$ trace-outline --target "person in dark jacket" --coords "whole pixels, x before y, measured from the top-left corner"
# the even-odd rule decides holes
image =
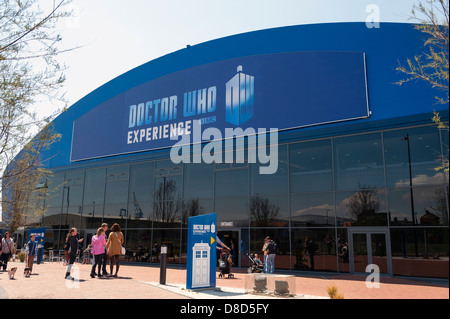
[[[72,227],[69,233],[70,234],[68,242],[69,244],[69,251],[68,249],[69,261],[68,266],[66,270],[65,278],[69,280],[74,280],[74,278],[70,275],[73,264],[75,262],[77,255],[79,246],[79,242],[83,240],[84,239],[78,239],[77,233],[77,229]]]
[[[35,235],[33,234],[30,235],[30,239],[28,242],[26,246],[26,267],[29,268],[29,272],[31,273],[32,272],[34,259],[37,251],[37,244],[35,241]]]

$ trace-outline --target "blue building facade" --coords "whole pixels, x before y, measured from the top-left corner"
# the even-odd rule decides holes
[[[188,47],[144,64],[108,82],[83,98],[54,120],[54,127],[63,137],[42,155],[53,174],[46,180],[45,215],[32,223],[37,227],[47,227],[53,248],[61,248],[69,227],[76,227],[88,240],[102,223],[119,223],[126,238],[127,258],[137,262],[158,262],[158,246],[169,243],[169,263],[186,264],[187,217],[217,212],[219,236],[231,247],[235,267],[249,267],[249,253],[260,253],[265,236],[274,237],[280,250],[275,262],[276,269],[282,271],[319,271],[360,274],[370,264],[377,264],[382,274],[448,278],[449,236],[448,175],[436,169],[440,155],[448,156],[448,132],[439,130],[431,121],[434,109],[448,122],[448,105],[438,105],[435,98],[439,93],[425,83],[414,82],[401,86],[394,84],[405,76],[395,68],[423,50],[422,36],[409,24],[382,23],[380,28],[368,29],[364,23],[333,23],[278,28],[235,35]],[[276,168],[267,174],[260,170],[271,165],[258,155],[274,150],[276,145]],[[227,128],[233,128],[236,136],[243,135],[243,143],[227,144]],[[211,135],[195,138],[196,127],[208,128]],[[309,240],[315,242],[315,254],[306,253]],[[178,145],[175,163],[171,151]],[[270,140],[270,132],[276,132],[277,140]],[[261,144],[259,136],[267,139]]]

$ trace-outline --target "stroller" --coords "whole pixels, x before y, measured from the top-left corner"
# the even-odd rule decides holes
[[[252,253],[248,256],[250,260],[250,266],[248,269],[248,273],[259,273],[263,272],[264,266],[262,262],[257,262],[256,258],[255,260],[255,255]]]
[[[220,252],[220,256],[219,261],[218,259],[220,273],[218,274],[219,278],[225,277],[225,275],[228,275],[227,278],[234,278],[234,276],[231,272],[232,260],[231,255],[229,251],[224,249]]]

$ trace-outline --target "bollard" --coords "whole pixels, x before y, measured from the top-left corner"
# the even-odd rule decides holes
[[[165,285],[166,283],[166,275],[167,257],[167,246],[161,246],[160,266],[160,284]]]
[[[41,263],[42,251],[43,248],[42,248],[40,244],[37,249],[37,262],[35,263],[39,264]]]

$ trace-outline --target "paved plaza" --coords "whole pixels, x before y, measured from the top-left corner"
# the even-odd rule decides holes
[[[61,262],[34,264],[33,275],[27,278],[23,274],[24,264],[19,262],[9,262],[8,267],[18,267],[14,280],[9,280],[7,272],[0,272],[0,298],[5,299],[219,299],[259,299],[282,298],[266,295],[258,295],[246,293],[246,269],[234,269],[234,278],[217,278],[216,285],[218,289],[191,291],[185,289],[186,275],[186,269],[174,268],[168,268],[166,274],[166,285],[160,285],[160,270],[158,265],[126,264],[121,264],[118,278],[93,278],[89,277],[91,265],[75,264],[73,273],[78,280],[70,281],[64,279],[66,268]],[[427,279],[381,277],[380,288],[367,288],[365,276],[338,274],[295,274],[295,295],[285,299],[328,299],[327,288],[332,285],[336,286],[345,299],[449,299],[449,290],[448,281]]]

